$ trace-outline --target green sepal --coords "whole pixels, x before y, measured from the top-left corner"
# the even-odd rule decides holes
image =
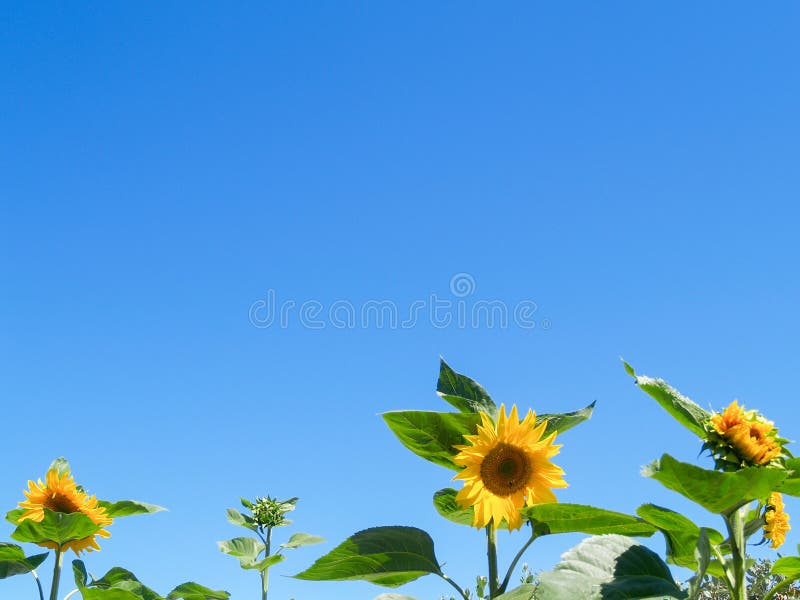
[[[122,500],[114,502],[99,500],[97,505],[106,509],[107,516],[114,519],[128,516],[144,514],[150,514],[161,511],[166,511],[167,509],[158,505],[132,500]]]
[[[362,580],[388,587],[397,587],[431,573],[442,575],[435,555],[433,541],[427,532],[413,527],[389,526],[372,528],[358,532],[318,560],[308,569],[295,575],[297,579],[318,581],[327,580]]]
[[[623,360],[626,372],[632,377],[640,388],[652,397],[678,422],[703,440],[706,434],[705,424],[711,417],[711,413],[707,411],[662,380],[636,374],[632,366]]]
[[[439,376],[437,384],[437,394],[460,411],[464,413],[475,413],[484,412],[494,419],[497,414],[497,406],[483,387],[472,379],[451,369],[443,359],[441,359]]]
[[[33,543],[52,542],[60,545],[69,542],[86,538],[96,533],[101,527],[93,522],[91,518],[82,512],[68,513],[53,512],[49,509],[43,508],[44,516],[42,521],[38,522],[28,519],[19,522],[16,529],[12,532],[11,537],[16,541]]]
[[[660,460],[656,460],[641,471],[644,476],[654,478],[667,488],[676,491],[715,514],[720,514],[729,512],[751,501],[766,498],[771,492],[780,488],[787,475],[786,470],[767,468],[751,467],[732,472],[722,472],[704,469],[691,464],[678,461],[665,453]]]
[[[617,599],[642,600],[646,599],[683,600],[688,596],[676,584],[666,564],[652,551],[628,537],[617,535],[603,535],[586,539],[563,555],[561,562],[551,571],[540,574],[536,594],[537,600],[554,600],[575,599],[586,600]]]
[[[26,557],[23,549],[19,546],[10,543],[0,542],[0,579],[4,579],[16,575],[28,573],[37,568],[47,557],[50,552],[47,552]]]
[[[391,411],[382,415],[388,426],[404,446],[422,458],[455,471],[462,469],[453,462],[453,457],[459,452],[453,446],[465,444],[464,436],[476,433],[477,427],[481,422],[481,417],[475,413],[447,413],[428,411]]]

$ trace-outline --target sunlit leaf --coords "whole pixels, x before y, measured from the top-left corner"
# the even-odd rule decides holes
[[[642,600],[646,599],[683,600],[687,596],[676,584],[666,564],[652,551],[628,537],[616,535],[605,535],[586,539],[563,555],[561,561],[554,570],[540,574],[536,595],[537,600],[608,600],[615,599]]]
[[[660,460],[655,461],[643,469],[642,474],[655,479],[668,488],[678,492],[715,514],[720,514],[753,500],[766,498],[774,490],[779,489],[787,474],[785,470],[754,467],[745,468],[734,472],[723,472],[704,469],[688,463],[683,463],[665,453]]]
[[[457,471],[462,469],[453,462],[453,457],[459,452],[453,447],[465,443],[464,436],[476,433],[481,417],[476,413],[446,413],[426,411],[391,411],[382,415],[388,426],[408,449],[423,458],[441,466]]]
[[[175,587],[167,596],[167,600],[227,600],[231,595],[226,591],[212,590],[194,582],[188,582]]]
[[[112,518],[117,518],[134,515],[145,514],[168,510],[163,507],[148,503],[132,500],[123,500],[112,502],[100,500],[97,505],[105,508],[108,516]]]
[[[445,361],[441,359],[439,376],[437,384],[437,394],[463,413],[472,413],[485,412],[494,419],[498,408],[483,387],[469,377],[458,373],[449,367]]]
[[[595,401],[589,405],[576,411],[568,413],[537,414],[536,421],[537,425],[544,421],[547,421],[547,426],[543,435],[547,436],[554,432],[556,432],[560,434],[568,430],[585,421],[591,417],[595,406]]]
[[[363,580],[389,587],[396,587],[431,573],[441,574],[439,564],[434,553],[433,541],[427,533],[419,529],[411,527],[391,526],[372,528],[356,533],[330,552],[316,561],[310,568],[293,577],[305,580]]]
[[[16,575],[28,573],[38,567],[47,557],[49,553],[47,552],[26,557],[22,548],[13,544],[0,542],[0,579],[4,579]]]
[[[56,513],[44,507],[44,517],[42,521],[38,522],[28,519],[21,521],[11,536],[15,540],[22,542],[40,543],[46,541],[51,541],[61,545],[71,541],[83,539],[99,531],[101,527],[94,523],[88,516],[81,512],[69,513]]]
[[[688,518],[674,511],[652,504],[644,504],[637,509],[637,514],[646,521],[661,531],[664,535],[667,547],[667,561],[674,564],[692,569],[697,568],[697,562],[695,554],[701,534],[701,529]],[[709,541],[717,546],[723,541],[723,535],[712,529],[706,529],[706,534]]]
[[[495,600],[531,600],[534,598],[535,586],[530,584],[524,584],[510,591],[495,597]]]
[[[321,543],[325,541],[324,538],[318,536],[305,533],[294,533],[286,543],[280,545],[281,547],[290,549]]]

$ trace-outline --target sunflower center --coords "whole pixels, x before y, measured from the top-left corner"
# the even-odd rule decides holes
[[[51,495],[44,503],[45,507],[55,512],[66,513],[73,513],[79,511],[79,504],[78,506],[72,497],[56,493]]]
[[[531,473],[531,465],[528,456],[521,448],[505,443],[500,443],[488,453],[481,463],[480,473],[482,482],[489,491],[496,495],[506,497],[524,488],[530,479]]]

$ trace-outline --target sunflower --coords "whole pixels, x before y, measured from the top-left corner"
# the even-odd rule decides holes
[[[782,445],[785,440],[777,437],[777,430],[772,423],[754,410],[747,411],[734,400],[723,412],[714,414],[705,427],[708,433],[706,446],[710,449],[716,458],[718,467],[727,470],[750,466],[763,466],[778,458],[784,451]]]
[[[789,515],[784,512],[784,505],[781,493],[774,492],[769,495],[764,515],[765,523],[763,528],[764,534],[764,538],[770,541],[772,549],[777,549],[784,543],[786,534],[791,528],[788,523],[789,519]]]
[[[536,426],[536,415],[530,410],[521,422],[515,404],[507,418],[504,405],[500,406],[496,425],[484,411],[480,413],[482,424],[478,426],[478,434],[464,436],[468,444],[455,446],[459,452],[454,458],[454,463],[465,468],[453,478],[464,480],[464,487],[457,493],[456,500],[462,508],[474,507],[473,526],[480,528],[492,523],[496,530],[504,518],[510,530],[521,528],[522,523],[521,507],[541,503],[558,502],[551,488],[563,488],[568,486],[563,477],[563,470],[549,461],[560,449],[561,445],[553,445],[555,433],[542,439],[547,423]]]
[[[52,467],[46,474],[45,483],[28,481],[29,489],[24,491],[27,500],[19,503],[19,507],[25,510],[17,521],[21,522],[27,519],[40,523],[44,518],[44,508],[59,513],[73,513],[80,512],[88,516],[96,525],[103,527],[112,523],[112,519],[108,516],[104,507],[99,506],[95,496],[89,496],[77,486],[69,471],[60,472]],[[91,551],[100,549],[94,536],[110,537],[110,533],[104,529],[100,529],[88,537],[68,542],[62,545],[61,550],[72,549],[77,554],[84,550]],[[58,550],[58,543],[50,541],[43,541],[38,545]]]

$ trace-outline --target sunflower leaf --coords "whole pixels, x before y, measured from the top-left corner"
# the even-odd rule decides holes
[[[260,553],[264,550],[264,545],[254,538],[248,537],[238,537],[226,541],[216,542],[222,552],[236,557],[241,560],[245,560],[250,563],[254,562]]]
[[[544,503],[521,509],[523,516],[530,520],[535,530],[541,535],[563,533],[583,533],[592,535],[607,534],[618,534],[627,536],[648,537],[654,534],[657,530],[654,526],[635,516],[586,505],[563,503]]]
[[[710,413],[666,383],[666,381],[636,374],[632,366],[623,360],[626,372],[634,378],[636,384],[659,403],[675,420],[702,439],[706,437],[705,424],[711,417]]]
[[[800,458],[792,458],[785,461],[785,467],[789,472],[787,477],[780,489],[774,491],[779,491],[784,494],[796,497],[800,497]]]
[[[318,536],[305,533],[294,533],[286,543],[279,545],[283,548],[292,549],[303,546],[312,545],[324,542],[324,538]]]
[[[270,567],[285,560],[285,555],[279,554],[274,554],[258,561],[249,562],[243,559],[240,559],[240,564],[243,569],[252,569],[260,572],[266,570]]]
[[[592,402],[591,404],[579,410],[568,413],[546,414],[539,414],[536,418],[536,424],[538,425],[544,421],[547,421],[547,426],[543,435],[545,437],[555,432],[560,434],[589,419],[592,415],[596,402]]]
[[[229,508],[227,511],[227,521],[234,525],[243,527],[252,531],[257,531],[258,528],[253,517],[244,514],[234,509]]]
[[[187,600],[227,600],[231,595],[226,591],[215,591],[194,582],[187,582],[174,588],[167,596],[167,600],[176,600],[180,599]]]
[[[768,469],[757,467],[749,467],[733,472],[723,472],[704,469],[688,463],[681,462],[665,453],[661,459],[653,462],[641,471],[644,476],[653,478],[669,489],[676,491],[715,514],[720,514],[752,500],[764,499],[774,490],[779,490],[787,475],[786,471],[779,469]]]
[[[644,504],[637,509],[637,514],[643,519],[661,531],[665,538],[667,562],[694,570],[698,567],[696,553],[701,537],[704,530],[708,542],[715,545],[723,543],[723,535],[715,530],[708,528],[700,528],[688,518],[677,512],[652,504]]]
[[[87,585],[77,585],[84,600],[165,600],[164,598],[140,582],[132,572],[120,567],[112,567],[102,578],[93,581]]]
[[[40,522],[27,519],[19,523],[17,527],[11,535],[13,539],[22,542],[38,543],[48,541],[61,544],[86,538],[94,534],[101,529],[90,517],[81,512],[69,513],[59,513],[43,508],[44,516]]]
[[[464,413],[472,413],[485,412],[494,419],[497,413],[497,408],[494,402],[484,388],[467,376],[458,373],[448,366],[444,359],[441,359],[439,376],[437,384],[437,394],[460,411]]]
[[[99,500],[97,505],[106,509],[107,515],[112,518],[117,518],[134,515],[143,514],[148,514],[168,510],[163,507],[143,502],[131,500],[122,500],[114,502]]]
[[[386,423],[404,446],[419,456],[434,463],[456,471],[462,470],[453,462],[453,458],[458,452],[453,446],[463,444],[465,435],[474,434],[481,419],[477,413],[447,413],[427,411],[391,411],[382,415]]]
[[[654,599],[673,600],[683,600],[688,596],[676,584],[666,564],[652,551],[628,537],[617,535],[604,535],[586,539],[563,555],[561,561],[552,571],[541,574],[536,592],[536,600],[562,600],[566,598],[579,598],[583,600],[597,600],[615,598],[624,598],[632,600]]]
[[[536,588],[536,586],[531,584],[524,584],[510,591],[495,597],[495,600],[529,600],[533,599]]]
[[[304,580],[362,580],[389,587],[397,587],[431,573],[442,575],[435,555],[433,541],[427,532],[416,528],[400,526],[370,528],[356,533],[330,552],[317,560],[310,568],[293,577]]]
[[[0,579],[4,579],[16,575],[28,573],[38,567],[47,557],[49,553],[47,552],[26,557],[22,548],[16,545],[8,543],[0,542]]]

